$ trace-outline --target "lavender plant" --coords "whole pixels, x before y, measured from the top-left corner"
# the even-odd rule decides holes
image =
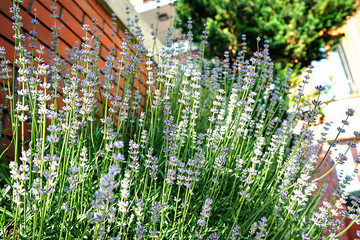
[[[6,183],[1,191],[1,227],[0,236],[4,239],[236,239],[337,239],[347,230],[342,227],[344,218],[353,219],[349,226],[359,222],[359,198],[346,210],[337,202],[346,202],[347,194],[339,187],[330,199],[321,199],[326,186],[317,183],[329,176],[336,166],[343,163],[346,153],[342,153],[326,172],[321,171],[334,144],[330,144],[322,161],[318,163],[326,133],[317,142],[310,126],[315,120],[321,103],[320,94],[325,88],[318,85],[318,97],[309,104],[310,111],[306,111],[301,102],[304,87],[310,77],[311,65],[299,89],[292,89],[289,79],[291,68],[284,79],[275,78],[267,42],[253,54],[247,53],[246,39],[243,35],[242,49],[231,66],[228,52],[224,52],[224,60],[206,61],[202,54],[183,53],[171,43],[174,29],[170,28],[165,47],[158,52],[144,48],[141,30],[136,21],[129,20],[127,26],[133,34],[127,31],[119,54],[110,51],[103,69],[98,68],[100,36],[94,18],[92,36],[88,25],[84,25],[83,42],[69,51],[67,59],[60,58],[56,6],[52,7],[54,46],[49,63],[42,60],[46,50],[37,42],[36,25],[39,21],[33,18],[34,30],[29,34],[30,46],[25,46],[19,5],[22,0],[15,0],[12,8],[15,45],[15,58],[13,62],[5,58],[5,49],[0,47],[3,108],[10,116],[14,158],[2,167],[1,176]],[[354,113],[354,109],[348,109],[336,140]],[[296,90],[294,100],[290,105],[287,96]],[[294,131],[299,122],[303,123],[300,133]],[[186,37],[191,41],[192,35],[190,31]],[[204,30],[203,48],[207,37]],[[7,148],[0,156],[5,159]],[[114,18],[114,35],[116,31],[116,22]],[[347,151],[355,145],[351,142]],[[360,134],[356,131],[354,141]],[[25,138],[28,130],[31,137]]]

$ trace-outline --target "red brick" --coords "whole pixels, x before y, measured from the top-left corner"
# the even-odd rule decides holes
[[[76,2],[81,9],[85,12],[87,16],[91,18],[89,19],[96,18],[100,24],[101,21],[99,20],[103,19],[92,7],[87,1],[81,0]]]
[[[109,25],[105,23],[103,29],[104,33],[110,38],[112,38],[111,33],[112,35],[113,30],[112,32],[112,26],[110,25],[109,27]]]
[[[111,17],[101,6],[96,0],[88,0],[89,4],[93,7],[95,11],[99,13],[100,16],[103,16],[104,21],[106,22],[104,25],[104,31],[110,38],[112,31],[112,21]],[[122,38],[126,37],[125,36],[121,30],[119,33],[119,37]]]
[[[146,89],[144,85],[141,85],[140,88],[140,89],[141,96],[142,94],[144,99],[146,95]]]
[[[88,0],[88,2],[93,8],[100,16],[103,16],[103,18],[107,23],[108,24],[111,26],[112,22],[110,15],[108,14],[96,0]]]
[[[109,45],[113,44],[112,43],[111,39],[106,36],[100,28],[97,33],[100,33],[100,42],[102,43],[103,47],[105,47],[109,52],[110,48]],[[91,19],[87,16],[85,16],[84,24],[88,24],[90,26],[93,26],[92,23]],[[91,31],[89,32],[93,32],[91,27]]]
[[[50,31],[40,24],[39,23],[36,27],[35,31],[38,32],[38,36],[39,40],[43,43],[40,44],[47,46],[50,46],[50,43],[53,39]],[[24,11],[21,11],[20,13],[22,17],[22,21],[24,25],[23,29],[27,31],[27,32],[33,30],[34,25],[30,22],[33,17],[33,16]],[[4,1],[3,4],[0,4],[0,11],[7,9],[12,6],[12,3],[8,1]],[[4,11],[5,15],[11,18],[12,14],[8,11]],[[11,26],[12,26],[10,22],[10,25],[6,23],[6,26],[12,30]],[[5,32],[2,28],[1,33]],[[14,34],[13,32],[12,35]]]
[[[106,60],[106,58],[109,54],[110,51],[103,46],[101,46],[100,57],[105,60]]]
[[[33,50],[34,57],[38,57],[40,55],[35,51],[38,50],[40,48],[40,44],[41,45],[45,47],[44,50],[44,54],[41,55],[41,57],[44,61],[44,63],[48,63],[49,61],[49,55],[48,57],[49,48],[38,42],[33,42],[37,45],[36,46]],[[30,41],[27,39],[26,38],[25,45],[26,43],[26,47],[30,52],[31,50],[31,48],[29,46]],[[34,66],[36,66],[39,64],[35,61],[33,62]]]
[[[20,6],[25,9],[27,9],[29,5],[30,0],[24,0],[22,4]],[[2,0],[1,4],[5,4],[5,2],[7,2],[11,4],[11,7],[13,7],[13,1],[11,0]],[[9,12],[9,8],[8,7],[6,11]]]
[[[28,45],[33,42],[28,39],[29,35],[28,33],[24,36],[26,36],[25,40],[24,45],[25,46],[27,50],[31,51],[31,47]],[[37,44],[37,47],[39,47],[39,44]],[[37,51],[34,51],[34,55],[36,52]],[[34,43],[36,44],[35,41]]]
[[[35,9],[37,10],[36,15],[38,20],[45,25],[50,29],[51,29],[51,26],[54,25],[54,19],[50,18],[50,16],[52,13],[47,9],[39,2],[38,1],[34,1],[33,4],[33,6],[31,10],[31,13],[34,17],[35,15]]]
[[[58,25],[60,28],[58,32],[60,33],[60,38],[64,41],[69,45],[72,46],[77,42],[80,44],[82,40],[71,31],[65,25],[61,23],[58,24]],[[82,35],[85,36],[85,35],[86,34]]]
[[[121,39],[124,38],[125,38],[125,36],[124,29],[120,28],[118,28],[118,30],[117,34]]]
[[[52,34],[50,30],[45,27],[45,26],[41,24],[37,24],[39,25],[36,25],[35,30],[38,34],[37,37],[38,38],[40,42],[36,44],[38,45],[40,44],[46,46],[46,47],[50,47],[50,44],[53,40]],[[28,15],[23,15],[23,19],[27,19],[26,20],[26,21],[24,20],[24,28],[26,31],[30,31],[34,29],[33,28],[34,25],[30,22],[32,18],[27,14]]]
[[[103,46],[108,50],[110,50],[110,49],[112,46],[112,41],[110,40],[106,37],[102,37],[104,36],[100,37],[100,41]]]
[[[57,109],[59,109],[59,110],[63,108],[65,106],[63,101],[63,97],[62,96],[58,98],[57,98],[56,102],[57,100]]]
[[[106,24],[104,26],[104,32],[109,39],[111,39],[111,41],[113,41],[113,37],[111,36],[112,32],[111,28]],[[118,35],[117,34],[114,38],[114,42],[116,47],[119,48],[121,47],[122,43],[122,39],[124,36],[122,37]]]
[[[51,28],[54,24],[54,19],[50,18],[50,14],[51,14],[43,5],[38,2],[34,2],[34,8],[32,11],[33,15],[35,7],[37,10],[37,16],[38,20],[45,24],[47,27],[51,29]],[[75,41],[80,42],[82,40],[74,34],[68,27],[64,25],[61,21],[57,20],[56,23],[60,28],[57,33],[60,33],[60,38],[61,38],[70,45],[72,46],[73,45]]]
[[[121,81],[120,83],[118,93],[119,96],[122,96],[123,92],[123,89],[121,85]],[[114,91],[114,95],[116,95],[117,83],[117,78],[114,83],[115,86],[114,89],[115,87]]]
[[[76,1],[72,0],[59,0],[58,3],[64,7],[66,9],[81,23],[83,18],[84,12],[76,3]],[[86,1],[84,0],[80,0],[80,2],[82,1]]]
[[[23,0],[23,3],[20,5],[26,9],[28,9],[28,8],[30,4],[30,0]]]
[[[110,50],[110,46],[112,45],[112,37],[107,34],[105,34],[100,28],[97,32],[101,34],[100,41],[102,43],[104,52],[108,53],[107,52]],[[92,30],[93,27],[92,22],[89,16],[85,16],[84,20],[84,24],[88,24],[89,25],[91,29],[90,32],[94,32]],[[116,36],[115,39],[115,40],[117,47],[119,47],[121,46],[121,42],[120,38]],[[110,31],[110,35],[111,34],[111,30],[109,26],[107,24],[107,31]],[[100,54],[103,56],[101,57],[106,57],[108,55]],[[106,52],[104,49],[105,46],[106,50]]]
[[[143,64],[139,64],[139,69],[143,70],[144,73],[146,70],[146,66]]]
[[[101,72],[103,72],[103,70],[105,66],[105,61],[101,59],[98,59],[98,64],[97,65]]]
[[[9,8],[14,6],[13,5],[13,4],[11,0],[4,0],[6,1],[2,1],[2,3],[0,5],[0,13],[9,13]]]
[[[141,72],[143,73],[140,73],[140,84],[143,85],[145,84],[147,77],[146,73],[145,72]]]
[[[90,33],[92,34],[94,33],[93,28],[95,28],[95,26],[93,24],[92,20],[86,15],[84,15],[84,23],[82,24],[85,24],[89,26],[90,28]],[[102,30],[98,27],[100,26],[96,26],[97,30],[98,28],[97,33],[101,33],[101,35],[103,35]]]
[[[61,20],[63,23],[64,24],[74,32],[77,36],[81,37],[85,35],[85,32],[82,27],[81,23],[76,20],[69,12],[68,10],[64,9],[63,8]]]
[[[58,2],[54,2],[51,0],[41,0],[39,1],[40,0],[36,1],[39,2],[47,9],[52,13],[54,11],[49,7],[55,5],[57,8],[57,10],[55,10],[55,13],[59,15],[60,11],[60,7],[61,7]]]
[[[12,28],[12,21],[9,19],[4,15],[0,13],[0,21],[2,25],[1,30],[1,35],[11,41],[14,41],[13,36],[15,32],[14,31]],[[0,4],[0,9],[2,5],[3,4]]]

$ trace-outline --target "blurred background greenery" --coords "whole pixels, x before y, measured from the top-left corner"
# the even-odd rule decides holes
[[[304,67],[308,66],[313,60],[319,60],[326,57],[326,52],[331,51],[343,34],[337,34],[335,30],[345,24],[347,17],[352,15],[356,10],[358,5],[355,0],[275,0],[271,1],[265,0],[179,0],[177,13],[181,22],[177,25],[188,32],[188,18],[192,17],[193,23],[192,30],[195,42],[201,42],[204,22],[208,24],[209,37],[206,53],[207,59],[216,56],[222,57],[225,51],[229,51],[232,57],[236,56],[236,52],[241,49],[241,35],[246,34],[248,47],[251,52],[257,50],[257,37],[269,40],[271,58],[277,65],[278,74],[282,75],[280,70],[290,66],[295,69],[294,76],[300,75]]]

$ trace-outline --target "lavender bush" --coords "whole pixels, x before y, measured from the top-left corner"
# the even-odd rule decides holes
[[[205,61],[200,54],[183,53],[173,45],[171,28],[164,48],[157,53],[143,47],[143,36],[135,20],[129,20],[127,27],[133,34],[126,32],[119,55],[111,51],[102,70],[97,67],[99,56],[99,37],[95,18],[92,27],[84,25],[83,42],[70,51],[67,59],[61,59],[58,45],[57,8],[52,7],[54,45],[49,62],[44,62],[45,49],[37,43],[36,18],[32,20],[35,29],[29,33],[30,46],[24,46],[19,0],[15,0],[12,8],[16,58],[13,65],[5,57],[5,49],[1,48],[1,76],[3,84],[4,111],[9,113],[13,135],[14,159],[2,167],[1,176],[5,183],[0,196],[1,229],[0,236],[4,239],[252,239],[338,239],[347,229],[341,228],[344,218],[352,218],[350,226],[359,221],[359,198],[346,210],[335,201],[345,202],[347,195],[340,186],[330,199],[321,199],[325,185],[317,184],[346,159],[342,153],[334,163],[318,162],[325,138],[315,140],[310,126],[315,121],[320,104],[320,94],[324,87],[318,86],[318,98],[308,103],[309,111],[305,111],[302,103],[304,85],[308,82],[311,66],[298,89],[291,89],[288,76],[282,79],[273,77],[273,64],[269,56],[268,41],[254,54],[248,54],[244,35],[242,49],[232,65],[226,52],[223,60]],[[355,110],[348,109],[338,136]],[[290,105],[287,96],[296,90],[295,99]],[[142,81],[147,89],[142,93],[136,83]],[[300,120],[303,124],[300,134],[294,131]],[[146,66],[146,79],[142,77],[142,65]],[[327,172],[319,171],[326,164],[331,168]],[[333,143],[327,149],[324,159],[328,156]],[[205,30],[202,47],[207,43]],[[31,137],[26,141],[27,129]],[[191,41],[191,31],[186,36]],[[347,151],[355,145],[351,142]],[[5,157],[7,148],[0,156]]]

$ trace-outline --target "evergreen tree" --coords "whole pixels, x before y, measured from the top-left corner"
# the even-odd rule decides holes
[[[224,51],[228,51],[234,55],[241,46],[241,35],[246,34],[248,40],[247,44],[251,51],[257,51],[257,37],[270,40],[270,51],[273,61],[281,64],[282,68],[288,66],[300,69],[310,64],[312,60],[319,60],[326,57],[325,46],[334,46],[341,36],[333,34],[334,30],[346,23],[346,18],[356,10],[355,0],[178,0],[178,14],[181,21],[179,25],[184,31],[188,30],[187,20],[191,16],[193,23],[192,31],[196,42],[200,42],[204,23],[208,23],[209,38],[206,53],[211,53],[206,57],[223,56]]]

